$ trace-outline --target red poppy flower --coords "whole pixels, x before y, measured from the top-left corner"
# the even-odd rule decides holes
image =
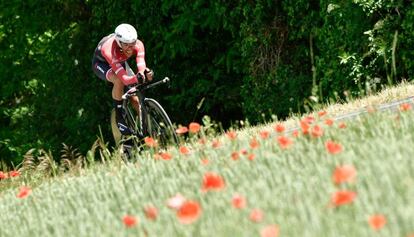
[[[260,234],[261,237],[278,237],[279,235],[279,227],[276,225],[269,225],[262,228]]]
[[[292,133],[293,137],[297,137],[295,138],[299,137],[299,131],[298,130],[294,130]]]
[[[254,136],[250,142],[250,147],[253,149],[255,149],[259,147],[260,145],[260,144]]]
[[[332,126],[334,124],[334,120],[330,118],[325,119],[325,122],[324,123],[329,126]]]
[[[171,160],[172,159],[172,155],[171,154],[166,152],[161,152],[163,153],[160,153],[161,158],[165,160]]]
[[[314,123],[315,119],[312,115],[310,115],[308,116],[303,118],[302,121],[310,125],[310,124]]]
[[[332,194],[331,198],[331,202],[335,207],[340,206],[352,203],[356,197],[357,196],[356,192],[345,190],[341,190],[343,191],[338,191]]]
[[[145,144],[149,147],[155,147],[157,146],[157,142],[151,137],[145,137],[144,140]]]
[[[404,103],[400,105],[400,110],[403,111],[407,111],[412,109],[412,105],[408,103]]]
[[[138,220],[135,216],[129,215],[125,215],[123,218],[123,222],[125,226],[129,228],[133,227],[138,224]]]
[[[325,111],[319,111],[318,114],[319,117],[322,117],[326,115],[328,113]]]
[[[368,218],[368,220],[370,227],[374,230],[378,230],[384,227],[387,221],[384,215],[378,214],[377,215],[373,215]]]
[[[188,200],[183,203],[177,212],[177,216],[181,224],[190,224],[196,221],[200,216],[202,212],[202,211],[201,207],[199,203],[194,201]]]
[[[345,122],[340,122],[342,123],[339,123],[338,127],[342,129],[346,128],[347,126]]]
[[[344,165],[342,166],[337,166],[335,170],[332,177],[334,183],[338,185],[339,184],[346,182],[352,182],[355,180],[357,173],[355,167],[351,165]]]
[[[310,124],[305,121],[300,121],[300,126],[303,134],[309,134],[309,132]]]
[[[274,126],[274,129],[277,133],[281,133],[285,131],[285,128],[283,124],[277,124]]]
[[[18,197],[16,198],[21,198],[21,199],[25,198],[30,195],[32,191],[31,188],[24,186],[22,186],[19,191],[19,192],[16,196]]]
[[[183,134],[187,133],[188,132],[188,128],[185,126],[180,126],[177,130],[176,128],[176,133],[180,135]]]
[[[187,155],[191,152],[190,151],[186,146],[180,146],[179,150],[181,154],[186,155]]]
[[[293,140],[288,137],[284,136],[279,136],[277,139],[278,142],[280,147],[283,149],[287,149],[288,148],[293,144]]]
[[[240,152],[242,155],[247,155],[248,153],[249,152],[245,149],[241,149]]]
[[[223,178],[219,175],[211,172],[208,172],[204,174],[203,182],[202,186],[202,190],[205,191],[213,190],[217,191],[221,190],[225,187],[225,183]]]
[[[236,151],[234,152],[232,152],[231,156],[232,160],[238,160],[239,158],[240,157],[238,152]]]
[[[262,139],[266,139],[269,138],[270,134],[270,132],[266,130],[262,130],[264,131],[260,131],[260,136]]]
[[[147,219],[152,220],[156,220],[158,215],[158,209],[156,207],[152,206],[148,206],[144,207],[144,212]]]
[[[232,206],[237,209],[242,209],[246,207],[246,201],[245,197],[242,196],[238,194],[234,194],[236,195],[233,195],[232,202]]]
[[[226,134],[227,137],[231,140],[235,140],[237,137],[237,133],[234,131],[228,131]]]
[[[255,154],[252,153],[248,155],[248,159],[251,161],[255,159]]]
[[[0,180],[5,179],[7,179],[8,178],[8,174],[1,171],[0,172]]]
[[[219,148],[221,145],[220,141],[216,139],[215,138],[212,142],[212,147],[215,148]]]
[[[202,164],[204,165],[208,165],[209,163],[209,159],[205,158],[203,159],[201,159]]]
[[[341,144],[328,140],[327,142],[326,140],[325,146],[327,150],[330,154],[336,154],[341,153],[343,149]]]
[[[263,219],[264,214],[263,213],[260,209],[254,209],[250,212],[250,216],[249,217],[251,221],[256,222],[261,222]]]
[[[311,133],[312,137],[317,138],[322,136],[323,135],[323,131],[322,127],[318,126],[320,125],[315,125],[312,129]]]
[[[201,125],[199,123],[193,122],[189,124],[189,131],[192,133],[196,133],[200,131]]]
[[[11,176],[9,177],[16,177],[20,176],[20,172],[15,170],[12,171],[11,170],[9,175]]]

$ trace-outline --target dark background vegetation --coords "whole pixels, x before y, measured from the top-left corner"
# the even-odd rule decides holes
[[[0,125],[0,160],[4,163],[17,165],[30,148],[44,148],[58,155],[63,143],[76,147],[83,153],[87,151],[102,131],[103,136],[110,140],[109,112],[111,108],[111,87],[94,76],[91,70],[91,57],[98,41],[104,36],[112,32],[117,25],[125,22],[136,26],[139,37],[145,44],[147,65],[153,69],[158,77],[169,76],[172,80],[171,88],[161,87],[150,94],[161,102],[175,123],[185,125],[192,121],[199,121],[204,114],[227,126],[234,121],[247,119],[253,123],[262,122],[273,114],[282,119],[290,114],[303,112],[322,102],[340,102],[351,96],[361,96],[379,89],[384,85],[390,85],[413,78],[414,68],[414,5],[413,1],[331,0],[229,1],[219,0],[167,1],[147,0],[123,1],[105,0],[47,0],[12,0],[0,2]]]

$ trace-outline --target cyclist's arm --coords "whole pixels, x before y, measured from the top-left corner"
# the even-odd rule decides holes
[[[136,75],[131,76],[127,75],[127,73],[126,71],[120,63],[113,63],[109,64],[111,65],[112,69],[117,76],[119,78],[120,78],[124,85],[129,85],[134,84],[138,82]]]
[[[113,58],[114,52],[114,48],[112,47],[113,41],[114,40],[109,40],[103,44],[101,50],[102,54],[111,67],[113,71],[116,75],[123,83],[125,85],[129,85],[134,84],[138,82],[137,78],[135,75],[131,76],[128,75],[126,71],[123,67],[117,60]]]
[[[135,48],[136,52],[136,60],[138,72],[143,75],[146,68],[145,55],[145,49],[143,43],[139,40],[138,39]]]

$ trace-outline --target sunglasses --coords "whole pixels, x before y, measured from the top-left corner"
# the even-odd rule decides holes
[[[134,47],[136,43],[135,42],[131,43],[126,43],[121,42],[120,41],[121,47],[126,48]]]

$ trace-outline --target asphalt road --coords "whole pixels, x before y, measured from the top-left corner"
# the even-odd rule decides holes
[[[400,105],[405,103],[414,104],[414,96],[411,96],[404,99],[398,100],[392,102],[379,105],[375,106],[366,106],[363,108],[357,111],[344,114],[345,115],[338,116],[334,118],[334,121],[339,121],[355,119],[355,118],[364,114],[369,113],[369,109],[373,109],[376,111],[396,111],[400,109]],[[288,133],[300,129],[300,127],[296,127],[292,128],[287,131]]]
[[[413,104],[414,102],[414,96],[413,96],[403,99],[384,104],[378,105],[379,106],[374,106],[375,111],[386,111],[390,110],[392,111],[399,110],[401,104],[408,103]],[[352,119],[361,115],[362,114],[368,113],[369,107],[367,106],[362,109],[358,111],[349,113],[339,116],[335,118],[335,121],[345,120]]]

